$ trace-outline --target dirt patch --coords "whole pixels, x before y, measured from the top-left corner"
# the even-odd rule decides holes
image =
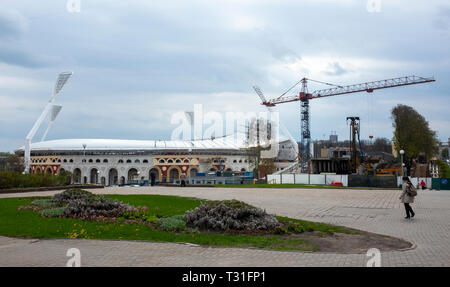
[[[319,252],[349,254],[359,254],[366,253],[371,248],[376,248],[383,252],[384,251],[393,251],[411,248],[413,244],[402,239],[358,230],[354,230],[358,234],[349,234],[341,233],[327,234],[317,231],[286,235],[286,237],[289,237],[293,239],[302,239],[311,243],[319,249]]]

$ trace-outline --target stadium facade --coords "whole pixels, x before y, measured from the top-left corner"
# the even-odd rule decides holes
[[[34,174],[45,173],[57,175],[63,171],[68,171],[72,173],[73,183],[88,184],[119,185],[137,181],[177,183],[180,178],[194,178],[200,174],[211,174],[219,172],[233,174],[240,174],[250,171],[251,167],[245,146],[239,144],[232,138],[223,137],[215,139],[184,141],[125,140],[105,139],[66,139],[36,142],[31,144],[30,172]],[[20,155],[24,153],[24,146],[15,152]]]

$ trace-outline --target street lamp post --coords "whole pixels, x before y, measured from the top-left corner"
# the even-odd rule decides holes
[[[189,148],[188,151],[188,158],[189,162],[187,170],[188,174],[188,184],[192,183],[191,182],[191,173],[189,167],[190,169],[190,165],[191,159],[190,159],[192,151],[192,148]],[[192,142],[191,143],[193,146]]]
[[[401,160],[402,172],[402,178],[405,174],[404,173],[404,167],[403,156],[405,152],[403,149],[399,151],[399,152],[401,156]]]

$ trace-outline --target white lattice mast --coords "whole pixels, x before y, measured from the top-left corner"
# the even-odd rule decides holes
[[[52,95],[50,99],[39,117],[26,137],[25,143],[24,154],[24,164],[25,166],[24,173],[29,173],[30,167],[30,149],[31,141],[44,120],[51,112],[48,126],[43,136],[42,140],[44,139],[49,129],[51,124],[56,118],[58,114],[61,109],[61,106],[55,105],[53,104],[56,98],[62,90],[68,79],[72,76],[73,72],[67,71],[59,74],[59,75],[55,84]]]

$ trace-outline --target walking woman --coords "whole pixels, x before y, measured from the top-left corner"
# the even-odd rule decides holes
[[[400,199],[402,203],[404,203],[406,214],[405,220],[406,219],[414,218],[415,214],[410,204],[414,202],[414,196],[417,195],[417,190],[416,192],[415,188],[407,176],[402,178],[403,180],[402,189],[402,193],[399,199]]]

